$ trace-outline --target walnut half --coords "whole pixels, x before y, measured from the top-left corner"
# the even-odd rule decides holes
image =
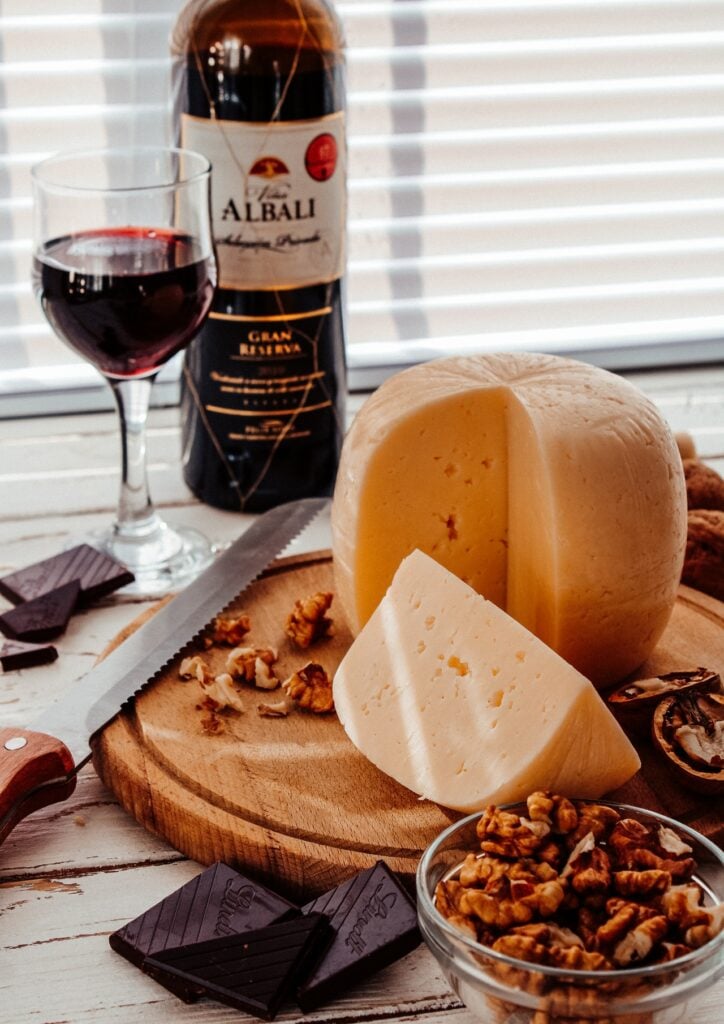
[[[250,631],[251,627],[250,617],[243,613],[235,617],[217,616],[213,624],[211,635],[207,637],[208,645],[219,644],[231,646],[238,646]]]
[[[319,592],[306,598],[297,601],[285,624],[285,632],[299,648],[306,649],[314,642],[322,637],[331,635],[333,622],[326,614],[330,607],[333,599],[333,594],[329,592]]]
[[[278,657],[275,650],[271,648],[259,648],[250,646],[234,648],[229,654],[226,660],[226,671],[235,678],[255,686],[260,689],[270,690],[275,688],[279,685],[279,681],[273,672],[272,667]]]
[[[212,673],[208,665],[200,655],[195,655],[184,658],[179,667],[179,678],[185,681],[195,678],[202,685],[212,678]]]
[[[310,662],[293,674],[282,683],[282,687],[287,695],[301,708],[319,714],[328,713],[334,711],[334,704],[332,690],[332,681],[322,666],[316,663]]]

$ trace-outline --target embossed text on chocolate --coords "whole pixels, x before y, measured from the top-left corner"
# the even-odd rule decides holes
[[[215,934],[228,935],[237,934],[238,928],[232,927],[231,920],[235,914],[240,911],[247,912],[254,900],[255,893],[253,887],[245,884],[241,889],[236,888],[234,880],[230,879],[227,883],[221,900],[218,917],[214,930]]]
[[[393,892],[388,892],[383,895],[379,895],[383,887],[381,882],[376,888],[373,894],[363,907],[345,940],[345,944],[358,954],[364,953],[367,943],[364,937],[364,930],[373,918],[386,918],[389,912],[394,906],[397,900],[397,895]]]

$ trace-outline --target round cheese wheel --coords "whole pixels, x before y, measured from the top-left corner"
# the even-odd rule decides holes
[[[646,659],[666,626],[675,601],[686,541],[686,495],[682,464],[673,435],[655,406],[634,386],[614,374],[577,361],[547,355],[506,353],[441,359],[416,366],[390,377],[361,408],[345,440],[331,512],[337,596],[356,635],[383,597],[402,559],[418,547],[520,622],[601,688],[620,681]]]

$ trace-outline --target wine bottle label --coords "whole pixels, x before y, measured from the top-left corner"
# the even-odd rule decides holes
[[[207,344],[213,334],[214,363],[205,369],[206,379],[202,381],[204,419],[222,445],[233,449],[238,443],[291,441],[310,437],[319,432],[322,424],[335,417],[334,406],[337,390],[330,391],[333,366],[327,365],[329,345],[326,336],[332,311],[331,307],[303,314],[289,315],[278,319],[257,319],[212,313],[207,326]]]
[[[181,145],[203,153],[212,163],[212,217],[221,288],[251,290],[281,290],[332,281],[342,276],[345,256],[345,164],[344,115],[342,111],[319,119],[273,123],[245,122],[202,118],[181,114]]]

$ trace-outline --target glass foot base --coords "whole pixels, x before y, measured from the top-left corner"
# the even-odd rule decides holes
[[[134,582],[124,587],[120,593],[127,595],[149,597],[160,597],[182,589],[213,561],[216,551],[207,538],[196,530],[187,527],[173,528],[159,519],[151,535],[146,531],[140,531],[137,535],[126,533],[122,535],[113,528],[91,535],[88,542],[111,556],[131,570],[135,577]]]

